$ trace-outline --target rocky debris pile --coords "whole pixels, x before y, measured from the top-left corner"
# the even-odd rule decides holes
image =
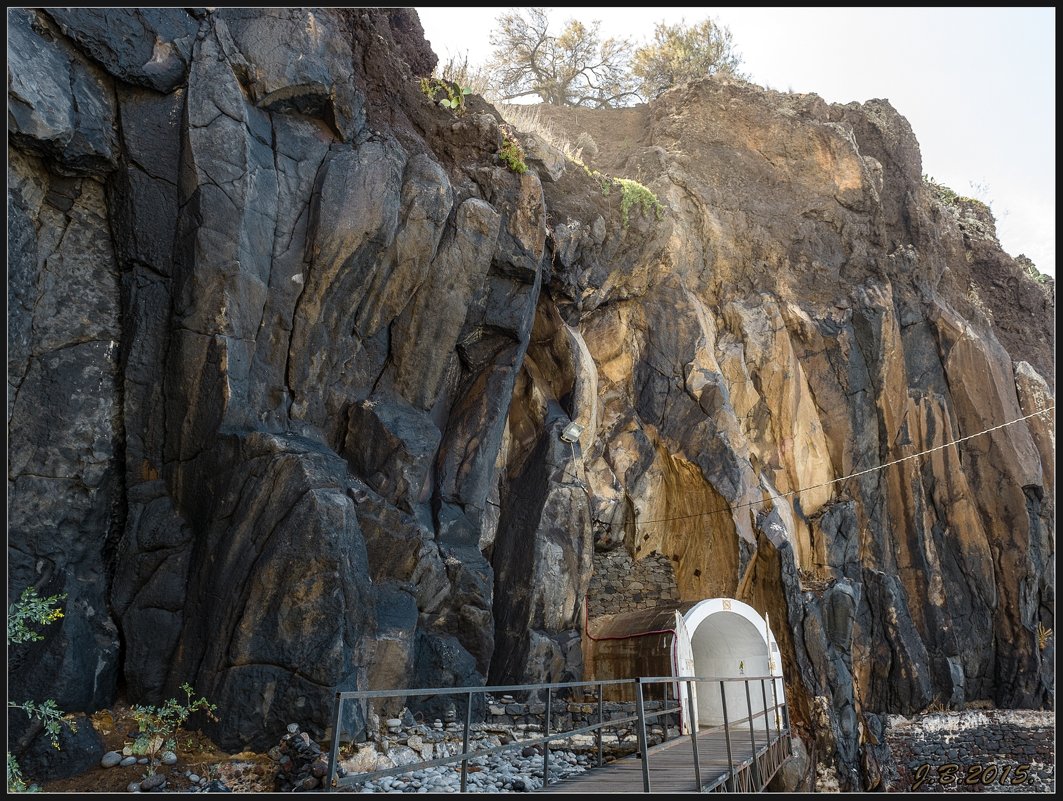
[[[505,741],[514,732],[528,731],[541,733],[545,712],[545,703],[532,701],[520,702],[511,695],[494,696],[487,693],[484,731],[497,734]],[[596,699],[588,694],[582,702],[574,701],[562,702],[556,698],[552,711],[552,731],[580,728],[597,723],[599,711]],[[637,750],[637,734],[634,722],[614,722],[603,730],[603,750],[606,757],[615,758]],[[635,702],[605,701],[602,711],[606,722],[622,720],[636,715]],[[574,750],[581,752],[598,748],[594,735],[578,735],[569,740]],[[665,740],[665,728],[659,723],[648,723],[647,736],[652,745]],[[644,707],[648,715],[662,709],[662,701],[646,700]],[[667,735],[669,739],[679,735],[674,716],[667,716],[669,725]]]
[[[132,754],[131,747],[127,746],[123,751],[110,751],[104,754],[100,761],[100,765],[105,768],[120,767],[130,767],[138,765],[147,765],[149,761],[147,757],[138,757]],[[169,751],[164,753],[161,762],[166,765],[171,765],[176,763],[176,755]],[[172,761],[168,761],[172,757]]]
[[[222,780],[218,779],[210,780],[202,778],[198,786],[193,786],[188,792],[208,792],[212,793],[219,792],[232,792],[232,789],[227,786]],[[191,774],[190,777],[196,774]]]
[[[467,792],[489,793],[532,792],[542,788],[543,758],[536,748],[530,747],[469,759]],[[409,793],[442,792],[460,792],[460,762],[452,765],[433,766],[397,776],[386,776],[378,780],[366,782],[361,786],[363,792]],[[552,748],[549,769],[551,783],[583,772],[591,767],[591,757],[573,752]]]
[[[324,782],[328,769],[328,755],[323,753],[319,745],[311,739],[308,733],[300,730],[298,724],[292,723],[287,726],[287,732],[281,739],[280,744],[269,750],[269,755],[277,764],[278,768],[274,779],[275,789],[284,792],[301,792],[317,790]]]
[[[457,722],[454,714],[446,715],[447,721],[417,722],[406,709],[401,715],[383,720],[371,713],[367,742],[353,745],[353,752],[341,758],[341,766],[349,774],[362,774],[409,765],[411,772],[373,779],[356,785],[364,792],[455,792],[460,790],[461,762],[423,768],[418,768],[419,762],[461,754],[464,726]],[[528,792],[541,789],[543,772],[543,744],[530,744],[523,747],[469,759],[467,790],[471,792]],[[597,763],[597,739],[592,735],[574,735],[550,743],[549,773],[551,783],[585,771]],[[471,724],[469,734],[470,752],[482,751],[541,737],[544,731],[541,723],[505,723],[492,720],[489,715],[488,721]],[[625,728],[618,731],[608,731],[603,742],[606,761],[637,750],[637,737],[633,729]],[[488,706],[535,708],[537,704],[520,704],[511,696],[487,697]],[[664,739],[664,727],[652,725],[647,733],[651,743],[656,744]],[[679,734],[673,727],[668,733],[670,739]]]
[[[165,751],[159,759],[160,766],[157,771],[129,783],[127,787],[128,792],[168,792],[173,790],[167,778],[167,769],[177,771],[173,768],[178,762],[178,756],[172,751]],[[191,770],[186,770],[182,773],[189,785],[188,792],[232,792],[223,780],[201,776]],[[146,766],[149,760],[145,757],[138,757],[118,751],[107,751],[100,760],[100,766],[106,768]],[[126,751],[131,750],[127,745]]]

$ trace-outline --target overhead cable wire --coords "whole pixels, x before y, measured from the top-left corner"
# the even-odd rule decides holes
[[[640,521],[636,521],[636,527],[641,527],[646,525],[690,519],[726,512],[731,512],[773,500],[780,500],[875,472],[909,460],[921,457],[1024,421],[1054,411],[1054,405],[1046,408],[970,435],[953,440],[917,453],[907,455],[894,460],[841,477],[776,495],[771,495],[754,501],[718,509],[678,516]]]

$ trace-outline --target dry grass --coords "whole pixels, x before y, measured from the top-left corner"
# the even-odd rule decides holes
[[[534,106],[518,104],[497,104],[496,108],[505,121],[522,133],[538,135],[549,144],[558,150],[570,161],[585,167],[583,160],[583,149],[577,147],[562,134],[548,125],[542,118],[539,108]]]
[[[488,72],[482,67],[469,64],[467,53],[461,56],[450,55],[447,61],[438,63],[432,77],[456,83],[463,89],[469,89],[471,93],[479,95],[492,102],[492,92]]]
[[[1040,650],[1044,650],[1047,646],[1051,638],[1053,633],[1052,629],[1044,626],[1043,623],[1038,623],[1038,628],[1037,630],[1039,646]]]

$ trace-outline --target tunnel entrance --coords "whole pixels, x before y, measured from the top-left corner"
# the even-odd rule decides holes
[[[684,624],[689,635],[695,676],[704,677],[729,678],[779,676],[778,646],[765,619],[750,606],[734,599],[716,598],[695,603],[684,615]],[[748,700],[745,682],[727,682],[723,694],[719,684],[698,686],[696,707],[700,726],[712,726],[724,723],[724,700],[726,704],[728,720],[733,721],[765,710],[765,698],[769,708],[775,704],[775,696],[782,700],[782,680],[780,676],[773,681],[750,681]]]
[[[695,695],[696,724],[701,728],[723,724],[725,701],[728,721],[732,723],[758,713],[784,700],[779,648],[766,619],[750,606],[733,598],[716,598],[601,616],[588,622],[584,650],[589,679],[616,679],[640,676],[692,676],[717,679],[750,677],[754,681],[747,682],[726,682],[722,691],[718,681],[696,684]],[[682,729],[687,730],[687,683],[676,682],[675,690],[682,702]]]

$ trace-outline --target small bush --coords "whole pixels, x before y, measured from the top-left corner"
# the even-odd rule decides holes
[[[35,625],[47,625],[63,617],[63,612],[57,607],[58,602],[66,597],[65,593],[41,599],[35,587],[27,587],[17,602],[9,606],[8,629],[8,645],[43,640],[43,635],[30,626]],[[40,703],[32,701],[16,702],[8,700],[8,709],[20,709],[31,718],[36,718],[42,722],[54,748],[60,749],[58,737],[62,725],[67,725],[73,733],[77,731],[76,723],[65,718],[53,698]],[[35,792],[40,789],[35,785],[28,785],[14,756],[8,751],[7,758],[8,792]]]
[[[446,62],[438,64],[433,77],[459,86],[464,90],[464,94],[478,94],[490,100],[491,90],[489,76],[484,68],[469,64],[467,51],[463,57],[451,55]]]
[[[965,200],[965,198],[961,198],[954,190],[934,180],[932,176],[923,174],[923,182],[938,200],[948,206],[956,205],[961,200]]]
[[[528,170],[525,160],[525,153],[517,141],[513,132],[502,125],[502,144],[498,154],[499,159],[513,172],[519,175],[523,174]]]
[[[40,788],[37,785],[27,784],[25,778],[22,773],[17,761],[9,751],[7,757],[7,788],[9,793],[39,792]]]
[[[186,700],[183,704],[173,698],[167,700],[162,706],[136,705],[132,707],[132,714],[138,725],[138,734],[132,745],[132,753],[148,757],[148,775],[153,775],[164,750],[177,750],[177,731],[193,712],[203,710],[211,720],[217,721],[216,712],[217,706],[211,703],[204,697],[193,700],[194,689],[186,682],[181,688],[186,693]]]
[[[25,588],[18,602],[9,606],[8,631],[8,642],[15,644],[43,640],[43,635],[28,624],[47,625],[63,617],[63,613],[57,606],[59,601],[66,598],[66,594],[54,595],[47,598],[41,598],[33,586]]]
[[[578,162],[586,174],[593,179],[598,182],[603,196],[609,196],[614,185],[618,185],[617,179],[611,177],[597,170],[593,170],[582,162]]]
[[[1017,264],[1021,267],[1026,276],[1027,276],[1038,284],[1045,285],[1051,280],[1049,276],[1040,272],[1033,261],[1024,254],[1020,254],[1014,258]]]
[[[470,88],[464,88],[455,82],[433,77],[433,78],[420,78],[420,89],[432,101],[459,114],[464,112],[465,102],[465,96],[471,93]]]
[[[636,205],[641,207],[643,211],[648,213],[652,211],[658,220],[663,219],[664,209],[656,195],[644,185],[634,180],[622,178],[615,179],[620,185],[622,193],[621,206],[622,224],[625,228],[628,224],[630,212]]]

